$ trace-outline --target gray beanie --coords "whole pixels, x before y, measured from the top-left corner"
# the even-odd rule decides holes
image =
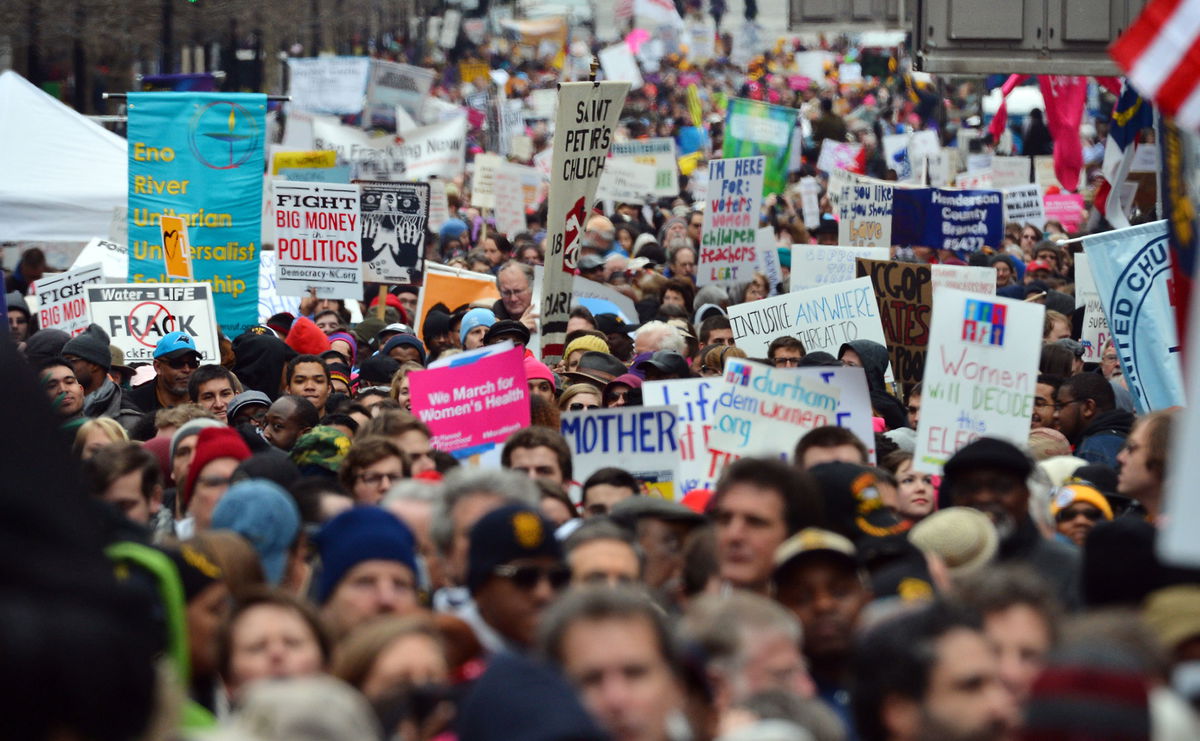
[[[215,419],[205,417],[191,420],[180,426],[172,437],[170,447],[170,458],[173,462],[176,450],[181,441],[189,437],[198,435],[201,430],[211,427],[220,427],[226,425]]]
[[[91,324],[81,333],[71,338],[62,348],[62,355],[67,356],[75,356],[98,365],[106,371],[110,369],[112,360],[110,346],[110,339],[106,332],[97,324]]]

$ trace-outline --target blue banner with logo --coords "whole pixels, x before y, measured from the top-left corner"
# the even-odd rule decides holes
[[[1157,222],[1109,232],[1085,238],[1084,246],[1126,382],[1140,413],[1184,404],[1184,390],[1177,332],[1169,285],[1171,278],[1171,260],[1166,221]]]
[[[893,189],[892,224],[892,244],[904,246],[919,246],[951,250],[961,257],[979,251],[984,247],[999,247],[1004,237],[1003,207],[1001,193],[997,191],[971,190],[956,190],[933,188],[898,188]]]
[[[258,322],[258,299],[266,95],[249,94],[149,92],[128,94],[129,208],[129,282],[188,282],[184,279],[167,279],[160,220],[163,215],[182,218],[187,226],[193,279],[211,284],[217,321],[225,335],[232,337]]]

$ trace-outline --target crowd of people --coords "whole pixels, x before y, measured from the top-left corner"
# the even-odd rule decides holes
[[[861,366],[875,417],[874,451],[845,427],[816,427],[779,442],[782,457],[733,459],[712,487],[659,498],[628,471],[610,466],[577,481],[559,417],[563,412],[641,405],[644,382],[721,375],[727,359],[749,357],[734,339],[727,308],[788,290],[792,254],[812,244],[837,245],[837,223],[823,194],[818,223],[805,223],[799,188],[768,195],[760,219],[779,236],[782,283],[759,273],[735,287],[695,284],[704,207],[682,175],[678,197],[597,208],[585,221],[578,272],[629,297],[637,317],[572,308],[562,359],[542,363],[533,267],[544,261],[545,207],[527,214],[527,232],[505,234],[471,202],[469,177],[447,187],[451,219],[426,238],[425,259],[495,275],[499,300],[417,311],[419,286],[366,287],[360,304],[312,297],[221,343],[219,362],[204,363],[191,334],[175,331],[156,342],[151,363],[131,367],[100,325],[72,335],[38,326],[23,297],[47,269],[44,254],[27,249],[6,286],[11,342],[0,341],[0,386],[10,431],[0,463],[0,644],[4,735],[24,739],[384,739],[698,741],[946,741],[1200,738],[1200,574],[1162,562],[1154,545],[1163,518],[1167,455],[1180,410],[1137,415],[1111,343],[1096,364],[1085,363],[1069,236],[1060,224],[1008,224],[1003,243],[968,256],[921,247],[892,248],[897,259],[995,267],[997,294],[1046,304],[1044,339],[1027,445],[981,437],[955,452],[939,477],[916,471],[912,461],[923,390],[885,383],[888,348],[866,339],[811,353],[796,336],[775,337],[762,361],[777,367]],[[811,175],[822,139],[864,142],[868,174],[893,179],[877,145],[883,134],[928,127],[952,142],[970,91],[947,92],[902,73],[861,84],[793,84],[790,49],[778,46],[741,71],[723,59],[698,67],[672,56],[627,100],[621,137],[669,136],[703,154],[721,151],[721,101],[741,95],[795,107],[810,122],[798,178]],[[413,411],[409,378],[440,358],[506,341],[523,349],[532,423],[504,441],[497,468],[476,467],[432,446],[433,434]],[[508,94],[519,97],[549,76],[547,66],[493,57],[491,65],[511,71]],[[433,95],[459,101],[475,89],[446,74]],[[685,91],[694,83],[702,90],[702,121],[695,120]],[[1049,148],[1036,119],[1023,145]],[[538,151],[550,145],[549,133],[531,126]]]

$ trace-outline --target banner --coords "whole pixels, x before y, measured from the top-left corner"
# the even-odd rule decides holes
[[[89,324],[85,289],[88,285],[102,283],[104,278],[102,265],[95,264],[58,274],[47,275],[30,286],[29,293],[38,299],[37,322],[39,330],[51,328],[61,330],[72,336],[81,333]]]
[[[339,57],[321,56],[302,58],[292,57],[288,59],[290,110],[330,115],[352,115],[362,112],[371,60],[366,57]]]
[[[426,183],[409,183],[361,182],[359,186],[360,193],[363,281],[370,282],[409,285],[419,284],[421,276],[420,266],[423,254],[430,203],[430,185]]]
[[[586,218],[595,198],[595,194],[629,87],[626,82],[560,83],[555,133],[553,138],[551,178],[547,217],[547,232],[545,254],[546,281],[541,308],[543,361],[552,365],[561,357],[570,305],[571,275],[575,272]]]
[[[463,174],[465,163],[465,141],[467,126],[466,117],[456,116],[446,121],[406,131],[403,136],[373,136],[359,129],[343,125],[335,119],[316,116],[313,120],[313,141],[317,148],[337,151],[339,162],[351,165],[354,179],[395,182],[400,180],[421,181],[434,177],[451,180]]]
[[[930,318],[932,310],[932,278],[930,266],[922,264],[858,259],[857,264],[858,276],[869,276],[873,284],[895,380],[909,387],[922,381],[925,372],[927,347],[930,339]]]
[[[167,282],[160,222],[162,215],[181,217],[187,224],[194,280],[207,282],[212,286],[216,315],[224,331],[232,338],[257,322],[257,292],[260,243],[266,97],[258,94],[173,93],[130,93],[128,99],[129,187],[128,191],[129,281],[135,283]]]
[[[942,288],[949,288],[970,293],[985,295],[996,295],[996,272],[994,268],[940,264],[932,264],[931,269],[932,290],[934,297]]]
[[[613,144],[611,161],[621,158],[631,159],[641,164],[652,165],[655,169],[655,175],[653,193],[660,197],[673,197],[679,194],[679,175],[674,138],[669,137],[642,139]]]
[[[709,444],[717,451],[734,451],[741,456],[760,455],[789,458],[801,437],[809,430],[826,425],[844,426],[855,432],[873,454],[874,436],[870,419],[871,410],[865,376],[862,368],[795,368],[781,369],[740,358],[728,358],[715,406]]]
[[[436,76],[435,70],[375,58],[371,60],[370,81],[367,90],[368,125],[376,125],[390,121],[395,124],[395,109],[398,105],[415,118],[420,115],[423,99],[427,96]]]
[[[221,359],[211,289],[208,283],[161,283],[157,284],[125,284],[90,286],[86,287],[89,323],[99,324],[109,335],[111,343],[123,351],[126,363],[152,361],[155,347],[162,337],[172,332],[183,331],[193,338],[202,363],[219,363]]]
[[[753,358],[767,358],[770,342],[781,336],[791,336],[800,340],[807,352],[824,351],[836,357],[841,346],[845,343],[860,339],[870,340],[886,345],[873,287],[870,278],[863,277],[847,282],[813,288],[730,306],[728,312],[736,346]]]
[[[1002,192],[1005,223],[1015,222],[1021,224],[1032,224],[1040,230],[1044,228],[1046,217],[1041,188],[1036,183],[1004,188]]]
[[[1140,414],[1185,403],[1177,333],[1169,285],[1171,270],[1166,221],[1151,223],[1083,238],[1083,244],[1128,387]]]
[[[582,483],[593,473],[602,468],[614,466],[626,470],[641,482],[663,485],[654,488],[665,493],[674,490],[674,496],[666,495],[666,499],[681,498],[682,494],[673,484],[679,456],[679,445],[676,434],[677,414],[675,406],[626,406],[563,413],[561,417],[561,431],[572,451],[573,478]]]
[[[763,156],[765,166],[763,184],[765,192],[780,194],[787,185],[788,163],[793,130],[795,126],[797,113],[795,109],[735,97],[728,105],[723,148],[724,158]]]
[[[731,456],[709,449],[708,440],[711,428],[718,388],[723,383],[721,378],[696,378],[675,380],[646,382],[642,388],[644,405],[652,407],[662,405],[673,406],[676,411],[675,435],[678,445],[678,456],[674,468],[675,494],[680,495],[697,488],[714,489],[721,472]]]
[[[894,244],[928,247],[951,250],[961,255],[979,251],[984,247],[997,247],[1003,242],[1004,228],[1001,194],[995,191],[950,190],[935,188],[898,189],[894,191],[892,234]]]
[[[1100,296],[1093,277],[1089,258],[1086,252],[1081,252],[1074,255],[1076,308],[1083,307],[1083,329],[1079,339],[1085,350],[1083,358],[1085,362],[1101,362],[1104,345],[1111,339],[1107,319],[1104,313]]]
[[[318,297],[361,300],[363,296],[362,254],[360,248],[360,195],[357,185],[278,182],[272,184],[276,223],[276,258],[277,290],[284,295],[305,296],[314,288]]]
[[[863,183],[845,187],[839,203],[838,216],[838,244],[859,247],[890,247],[892,243],[892,208],[894,186],[874,183]]]
[[[491,444],[503,443],[514,431],[530,426],[530,408],[522,348],[514,348],[507,351],[483,357],[470,364],[414,371],[408,376],[413,413],[430,428],[432,435],[430,444],[434,449],[452,453]]]
[[[1041,333],[1030,329],[1042,327],[1045,308],[1039,304],[1000,298],[986,298],[950,289],[939,291],[933,315],[928,367],[922,387],[922,406],[913,465],[918,470],[940,475],[944,463],[959,449],[982,436],[1004,439],[1024,449],[1028,442],[1041,346]]]
[[[890,250],[885,247],[852,247],[832,245],[819,245],[800,244],[792,246],[790,282],[790,291],[796,291],[853,280],[858,276],[857,266],[856,262],[858,258],[886,261],[890,256]]]
[[[653,165],[639,163],[631,158],[610,157],[606,162],[596,192],[596,199],[639,204],[654,203],[657,199],[654,189],[657,173]]]
[[[758,156],[732,159],[716,159],[708,162],[708,185],[697,268],[696,281],[699,286],[714,284],[725,285],[748,282],[757,260],[756,254],[757,232],[763,195],[764,169],[764,157]]]

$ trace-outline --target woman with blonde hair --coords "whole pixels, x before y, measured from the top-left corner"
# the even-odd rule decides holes
[[[403,363],[393,376],[390,385],[390,395],[392,399],[398,402],[405,411],[411,411],[411,402],[409,388],[408,374],[417,370],[424,370],[423,365],[412,361]]]
[[[581,411],[586,409],[599,408],[603,406],[601,394],[595,386],[585,383],[578,383],[567,387],[559,398],[558,403],[560,411]]]
[[[75,457],[81,460],[89,459],[101,448],[117,442],[125,442],[129,440],[127,432],[116,420],[106,417],[98,417],[84,422],[76,432],[72,451]]]
[[[351,632],[336,648],[332,674],[355,687],[370,700],[379,700],[396,687],[447,682],[450,677],[450,667],[442,634],[430,617],[422,615],[374,620]]]

